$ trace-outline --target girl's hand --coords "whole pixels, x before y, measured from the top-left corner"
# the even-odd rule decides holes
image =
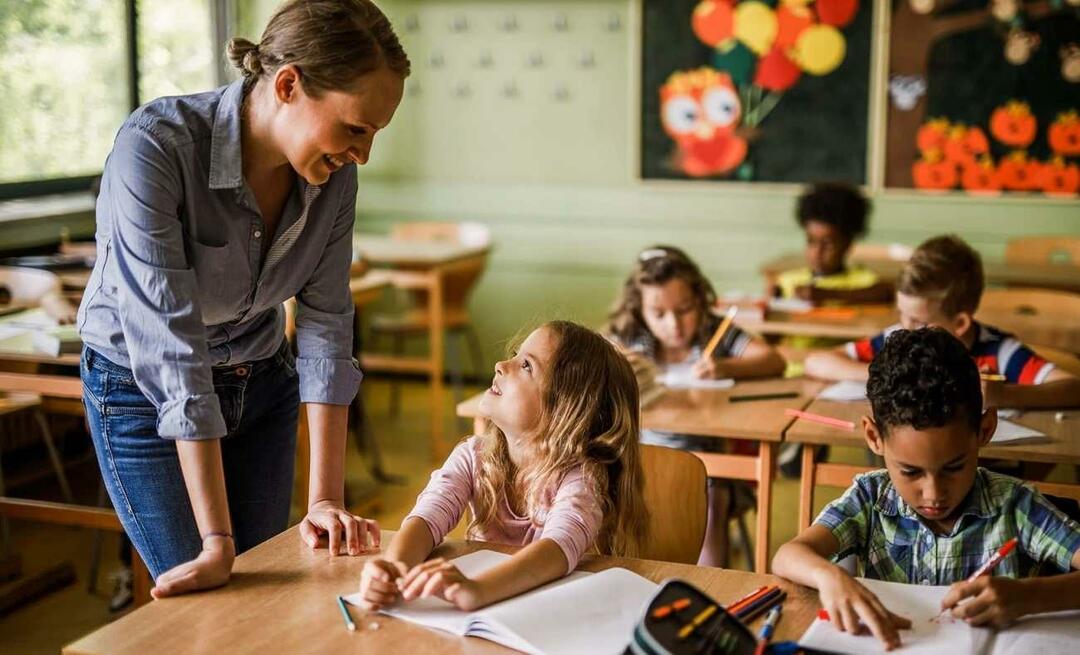
[[[362,599],[362,608],[368,611],[376,611],[387,605],[397,602],[400,598],[399,581],[407,572],[407,568],[404,563],[374,558],[366,561],[362,571],[360,583],[360,592]]]
[[[720,362],[710,358],[706,359],[702,358],[695,362],[691,370],[694,377],[698,379],[718,379],[723,377],[723,368]]]
[[[203,544],[203,549],[195,559],[178,565],[158,576],[151,592],[152,597],[156,599],[202,590],[220,587],[226,584],[230,578],[232,565],[235,558],[235,548],[232,538],[214,535],[206,538]]]
[[[320,547],[324,536],[328,537],[328,545],[331,555],[345,554],[359,555],[378,550],[380,546],[381,532],[376,521],[362,518],[346,511],[341,503],[325,500],[310,505],[306,516],[301,522],[299,527],[302,538],[312,549]]]
[[[953,584],[942,602],[942,610],[951,609],[953,616],[976,626],[990,625],[996,628],[1001,628],[1029,612],[1025,606],[1022,581],[1005,577],[982,576],[971,582],[964,581]],[[970,602],[959,605],[960,601],[970,597]]]
[[[477,582],[464,576],[457,567],[441,557],[421,563],[408,572],[401,581],[402,598],[407,601],[417,598],[430,597],[442,598],[462,610],[471,611],[483,606],[482,589]]]
[[[911,621],[895,614],[886,609],[875,595],[839,567],[830,567],[820,578],[817,585],[821,602],[828,613],[831,621],[839,630],[856,634],[864,633],[867,627],[883,644],[887,651],[900,646],[899,630],[911,628]]]

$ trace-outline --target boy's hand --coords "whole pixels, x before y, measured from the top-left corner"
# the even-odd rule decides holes
[[[442,558],[437,558],[419,564],[409,571],[401,582],[402,596],[405,601],[425,597],[435,597],[442,598],[462,610],[471,611],[484,605],[481,587],[476,581],[464,576],[456,566]]]
[[[953,584],[942,602],[942,610],[951,609],[954,617],[962,619],[972,625],[979,626],[988,625],[1000,628],[1029,612],[1023,597],[1023,583],[1015,579],[1004,577],[982,576],[971,582],[964,581]],[[960,601],[970,596],[971,600],[961,605]]]
[[[691,370],[693,376],[697,379],[707,380],[723,378],[723,367],[721,363],[710,358],[706,359],[702,358],[695,362]]]
[[[401,562],[393,562],[383,559],[373,558],[366,561],[362,572],[360,584],[360,591],[362,599],[362,608],[368,611],[375,611],[384,606],[392,604],[398,600],[400,595],[398,584],[398,580],[406,574],[408,568]]]
[[[885,646],[888,651],[901,645],[899,630],[911,628],[911,621],[887,610],[876,596],[839,567],[830,567],[817,581],[820,599],[832,622],[839,630],[861,635],[868,628]]]

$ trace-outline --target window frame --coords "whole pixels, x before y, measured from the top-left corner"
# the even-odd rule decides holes
[[[90,191],[92,182],[101,175],[101,170],[94,174],[81,176],[37,179],[14,182],[0,183],[0,201],[9,200],[80,191]],[[137,0],[125,0],[125,22],[126,56],[128,75],[128,86],[129,112],[134,111],[142,104],[139,85],[140,75],[138,39],[138,15]],[[234,0],[211,0],[211,35],[217,39],[221,34],[226,34],[235,23]],[[215,79],[220,84],[224,84],[223,67],[223,54],[215,51]]]

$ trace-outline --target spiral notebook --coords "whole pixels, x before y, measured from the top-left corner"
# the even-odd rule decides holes
[[[576,571],[565,577],[526,593],[470,613],[458,609],[442,599],[424,598],[388,608],[382,612],[394,617],[461,636],[474,636],[492,641],[513,649],[532,654],[589,653],[598,655],[622,653],[632,637],[634,626],[658,585],[624,568],[611,568],[598,573]],[[510,555],[482,550],[453,560],[465,576],[474,576],[508,559]],[[358,594],[343,597],[351,604],[359,605]]]

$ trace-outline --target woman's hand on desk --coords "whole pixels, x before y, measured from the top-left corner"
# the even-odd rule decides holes
[[[158,576],[155,587],[151,590],[151,594],[155,599],[223,586],[228,582],[235,557],[235,547],[231,536],[207,536],[203,543],[203,550],[195,559],[177,566]]]
[[[302,538],[312,548],[321,547],[325,535],[331,555],[345,554],[360,555],[376,550],[380,547],[381,534],[378,522],[350,514],[339,501],[321,500],[310,505],[306,516],[301,522],[299,527]]]
[[[409,571],[401,581],[402,597],[405,601],[426,597],[435,597],[444,599],[462,610],[469,611],[477,609],[485,604],[481,587],[476,581],[465,576],[456,566],[442,558],[437,558],[419,564]]]

